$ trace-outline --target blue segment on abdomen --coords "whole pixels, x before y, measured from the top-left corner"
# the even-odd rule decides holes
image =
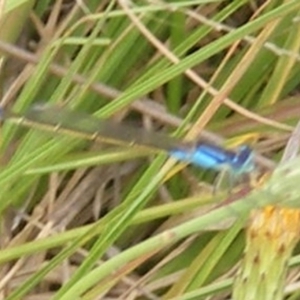
[[[170,151],[170,155],[175,158],[182,161],[188,162],[206,169],[212,169],[219,170],[229,163],[230,160],[234,158],[235,154],[234,152],[228,151],[217,146],[203,143],[201,143],[193,149],[189,150],[177,149]]]
[[[231,171],[236,174],[249,173],[254,169],[254,156],[253,152],[250,148],[246,146],[242,146],[238,148],[236,152],[230,151],[217,146],[211,144],[201,143],[191,150],[177,149],[170,151],[170,155],[175,158],[182,161],[188,162],[197,166],[208,169],[219,170],[226,168],[230,168]]]

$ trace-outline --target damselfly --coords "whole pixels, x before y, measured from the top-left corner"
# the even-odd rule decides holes
[[[235,175],[251,172],[254,168],[254,155],[252,150],[248,146],[242,145],[234,151],[226,149],[216,145],[202,141],[195,144],[191,143],[187,143],[162,133],[154,132],[150,132],[140,128],[132,127],[106,120],[102,120],[90,115],[60,108],[43,105],[34,105],[22,115],[0,108],[0,121],[9,120],[18,124],[30,127],[35,127],[46,130],[60,132],[78,136],[95,141],[103,141],[107,143],[119,145],[133,145],[142,146],[166,152],[173,158],[207,169],[212,169],[218,171],[227,169]]]

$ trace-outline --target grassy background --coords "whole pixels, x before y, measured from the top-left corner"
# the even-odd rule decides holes
[[[269,170],[279,161],[289,135],[299,118],[300,108],[298,92],[300,79],[299,54],[300,38],[299,1],[133,1],[37,1],[16,1],[8,1],[1,8],[0,46],[2,67],[2,106],[20,113],[37,102],[61,105],[100,117],[129,122],[156,129],[187,140],[194,140],[200,137],[219,143],[230,140],[232,144],[249,143],[256,150],[259,169]],[[244,199],[245,193],[234,195],[234,200],[239,199],[243,207],[231,205],[226,190],[212,196],[215,173],[179,165],[162,154],[150,156],[133,148],[119,148],[93,144],[76,138],[22,128],[4,121],[1,131],[0,203],[2,224],[0,260],[2,264],[0,286],[5,299],[90,299],[228,299],[233,278],[244,249],[244,228],[250,211],[257,205],[257,201]],[[294,268],[286,285],[292,299],[298,272]]]

